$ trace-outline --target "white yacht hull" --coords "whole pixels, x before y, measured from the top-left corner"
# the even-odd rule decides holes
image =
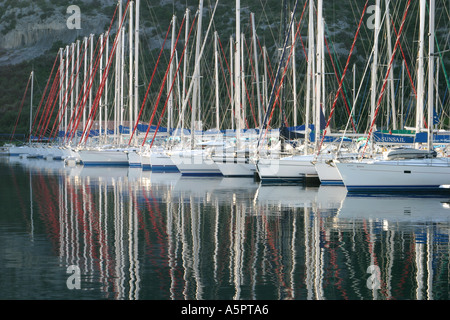
[[[336,163],[345,185],[349,191],[384,191],[388,190],[405,191],[409,190],[422,191],[440,189],[442,185],[446,185],[450,184],[450,163],[448,158],[437,158],[435,159],[403,160],[401,161],[379,161],[364,163],[355,162],[345,163]]]
[[[172,161],[177,167],[180,173],[184,176],[223,176],[219,168],[215,162],[210,158],[207,155],[203,150],[193,150],[191,151],[184,151],[175,153],[170,156]]]
[[[315,163],[315,168],[317,172],[321,184],[326,185],[344,185],[342,178],[338,169],[335,163],[331,161],[329,162],[321,161],[317,161],[319,162]]]
[[[78,152],[81,158],[82,163],[86,166],[129,166],[128,158],[127,153],[121,150],[79,150]]]
[[[137,152],[134,150],[130,150],[128,151],[127,152],[128,162],[130,167],[135,167],[137,168],[142,167],[142,163],[141,154]]]
[[[219,155],[212,158],[215,163],[218,167],[223,176],[228,177],[253,177],[256,172],[257,172],[256,165],[252,162],[250,158],[246,157],[237,157],[233,156]]]
[[[258,159],[256,164],[261,181],[300,181],[309,178],[318,178],[317,172],[313,163],[314,157],[313,155],[296,155],[282,158],[271,159],[269,158],[264,158]]]
[[[150,159],[152,172],[170,172],[175,173],[179,172],[177,165],[173,162],[170,156],[164,152],[152,152],[150,156]]]

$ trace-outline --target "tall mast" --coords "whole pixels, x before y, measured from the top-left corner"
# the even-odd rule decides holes
[[[197,112],[199,112],[199,97],[200,87],[199,89],[200,81],[200,67],[199,67],[201,35],[202,29],[203,4],[203,0],[200,0],[199,5],[198,13],[197,34],[196,44],[195,59],[195,63],[197,67],[194,72],[193,79],[192,81],[194,81],[193,94],[192,114],[191,119],[191,148],[193,148],[195,143],[194,138],[196,126],[195,127],[196,122]]]
[[[131,1],[129,5],[130,6],[129,11],[129,89],[129,97],[128,101],[129,107],[129,126],[130,136],[132,131],[133,123],[133,115],[134,111],[133,104],[133,90],[134,86],[133,79],[133,27],[133,17],[134,5],[134,1]]]
[[[187,7],[185,14],[185,46],[184,50],[186,51],[184,53],[183,70],[182,93],[181,96],[182,96],[182,100],[180,101],[184,101],[186,97],[186,82],[187,72],[188,52],[188,46],[186,46],[187,41],[188,43],[189,31],[189,27],[190,23],[189,21],[190,15],[190,11]],[[184,129],[184,117],[182,118],[181,119],[181,128]]]
[[[424,126],[424,64],[424,42],[425,20],[425,10],[426,0],[420,0],[420,8],[419,39],[418,65],[417,94],[417,99],[416,122],[416,132],[418,133]]]
[[[167,83],[167,90],[169,95],[168,106],[168,123],[167,128],[169,135],[173,125],[173,90],[171,90],[171,88],[174,76],[174,67],[175,59],[172,59],[169,69],[169,80]],[[176,31],[176,17],[177,16],[173,15],[172,22],[172,29],[171,48],[170,53],[171,55],[174,51]]]
[[[140,19],[140,0],[136,0],[135,9],[135,16],[136,14],[135,21],[135,45],[134,64],[135,62],[134,69],[135,73],[134,84],[134,118],[136,123],[138,120],[138,111],[137,111],[139,100],[138,88],[139,86],[138,81],[139,83],[139,74],[138,70],[139,58],[139,35],[140,27],[139,29]],[[134,138],[135,139],[137,139],[137,133]]]
[[[29,133],[29,143],[31,143],[32,137],[32,123],[33,111],[32,113],[33,107],[33,99],[34,81],[34,69],[31,73],[31,88],[30,105],[30,116]]]
[[[59,97],[60,113],[57,118],[60,119],[59,130],[61,131],[63,125],[62,118],[63,114],[64,98],[64,63],[63,52],[63,48],[60,48],[59,54],[60,56],[60,93]]]
[[[216,129],[219,130],[220,128],[220,116],[219,111],[220,107],[219,102],[219,77],[218,66],[219,68],[218,61],[218,33],[219,32],[215,31],[214,36],[214,47],[215,67],[215,89],[216,109]]]
[[[235,110],[234,112],[235,106],[234,85],[235,80],[234,77],[234,49],[233,45],[234,41],[232,36],[230,36],[230,95],[231,99],[230,100],[231,120],[231,129],[233,130],[235,127]]]
[[[76,85],[75,90],[76,88],[75,95],[75,96],[78,101],[79,95],[79,73],[81,64],[80,57],[80,42],[78,39],[76,42],[76,49],[77,55],[76,53],[77,59],[76,57],[77,65],[76,70],[77,74],[76,81]]]
[[[86,36],[84,39],[84,71],[83,90],[83,102],[81,105],[85,106],[84,105],[84,99],[85,99],[87,91],[87,78],[88,80],[87,73],[87,53],[88,39]],[[87,108],[83,107],[83,115],[82,113],[83,124],[82,128],[85,128],[86,124],[86,109]]]
[[[371,76],[371,84],[372,88],[371,93],[371,103],[370,120],[372,124],[375,117],[375,113],[377,93],[377,80],[378,58],[378,38],[380,30],[380,0],[376,0],[375,11],[375,22],[374,39],[373,56]]]
[[[256,33],[255,20],[254,13],[251,13],[252,32],[252,36],[253,44],[255,73],[256,83],[257,96],[258,116],[258,127],[262,128],[262,109],[261,102],[260,83],[259,68],[258,63],[257,50]]]
[[[74,95],[72,90],[74,85],[74,72],[75,64],[74,66],[75,60],[75,45],[76,44],[72,43],[70,49],[71,47],[71,65],[70,88],[71,86],[70,93],[70,100],[71,98],[70,105],[70,111],[69,115],[72,116],[74,108]]]
[[[93,83],[94,79],[93,70],[93,64],[94,56],[93,58],[94,52],[94,47],[93,43],[94,39],[94,35],[92,33],[90,36],[90,80],[91,84]],[[91,85],[89,92],[89,108],[88,113],[89,115],[92,109],[92,98],[93,86]],[[93,121],[95,120],[91,118],[89,121]],[[89,135],[89,131],[84,134]]]
[[[433,117],[434,109],[433,111],[434,95],[434,47],[435,21],[435,16],[434,18],[435,10],[435,0],[430,0],[429,17],[429,45],[428,58],[429,62],[428,67],[428,131],[427,129],[428,137],[427,141],[428,145],[428,150],[433,150]]]
[[[321,102],[322,98],[321,88],[323,73],[322,67],[323,53],[322,47],[323,45],[323,27],[322,29],[323,19],[322,12],[323,8],[323,4],[322,0],[318,0],[318,4],[317,13],[318,11],[317,20],[317,57],[316,64],[317,72],[316,79],[315,104],[315,142],[316,150],[318,145],[320,137],[320,118],[323,100]]]
[[[241,73],[240,71],[241,85],[241,115],[241,125],[244,126],[246,115],[247,104],[246,93],[245,86],[246,88],[245,81],[245,75],[244,68],[245,70],[244,57],[244,35],[245,34],[241,33],[241,38],[240,47],[241,45],[240,54],[241,63],[240,67]]]
[[[293,118],[294,116],[293,123],[294,127],[298,126],[297,125],[297,98],[296,77],[296,65],[295,44],[295,21],[294,14],[292,11],[291,16],[291,18],[293,22],[291,28],[291,34],[292,58],[291,56],[292,62],[292,70],[293,92],[293,114],[294,112]]]
[[[105,93],[104,112],[104,126],[105,138],[105,142],[107,142],[108,118],[108,75],[105,80]],[[106,39],[106,50],[105,54],[106,60],[106,65],[109,65],[109,58],[110,60],[109,53],[109,34],[107,31],[105,35]]]
[[[397,128],[397,114],[395,104],[395,94],[394,83],[393,72],[392,68],[389,72],[389,76],[390,96],[391,109],[392,121],[392,127],[395,131]],[[389,4],[390,6],[390,0],[385,0],[386,10],[385,8],[386,15],[385,20],[387,37],[388,55],[390,58],[392,55],[391,31],[391,22]]]
[[[115,82],[115,100],[114,123],[114,131],[115,143],[119,143],[118,136],[118,127],[119,119],[121,112],[120,106],[121,93],[120,95],[121,84],[120,80],[121,76],[121,61],[120,61],[122,50],[122,43],[121,30],[120,25],[121,27],[122,13],[122,4],[121,0],[118,0],[118,7],[119,13],[118,17],[117,26],[118,42],[116,52],[116,59]]]
[[[103,57],[104,47],[103,38],[103,34],[101,34],[100,37],[100,63],[99,67],[100,69],[100,73],[99,75],[100,79],[99,83],[101,83],[103,78]],[[98,125],[99,133],[99,137],[103,136],[102,135],[102,118],[103,102],[102,95],[100,95],[99,102],[99,127]]]
[[[240,35],[241,37],[240,24],[240,0],[236,0],[236,33],[235,31],[236,38],[234,66],[235,78],[235,106],[236,128],[236,141],[238,149],[240,145],[240,131],[242,126],[241,121],[241,71],[240,73],[241,65],[240,58],[241,52]]]
[[[314,11],[314,5],[313,1],[309,1],[309,14],[308,37],[308,45],[307,78],[306,106],[305,115],[305,141],[304,154],[307,154],[310,140],[309,129],[309,123],[311,104],[311,92],[315,92],[312,89],[314,81],[313,81],[314,72],[313,68],[314,64]]]
[[[66,67],[65,72],[65,97],[64,108],[66,108],[69,101],[68,102],[69,96],[68,97],[69,92],[69,85],[68,81],[69,77],[68,71],[69,67],[69,46],[66,46],[66,59],[65,63]],[[65,109],[64,112],[64,134],[66,137],[67,133],[67,113]]]

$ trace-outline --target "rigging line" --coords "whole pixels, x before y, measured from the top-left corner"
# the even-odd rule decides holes
[[[61,69],[59,66],[55,76],[53,86],[52,84],[51,90],[47,99],[47,101],[43,112],[44,114],[45,110],[49,110],[51,105],[53,105],[53,100],[54,102],[56,88],[58,88],[58,82],[61,78],[61,74],[60,73]],[[39,134],[39,141],[41,137],[43,132],[46,132],[48,124],[52,115],[53,115],[53,108],[49,115],[44,116],[48,119],[44,121],[44,125],[46,121],[47,125],[44,131],[42,131],[43,127],[41,127],[41,130]],[[42,117],[39,123],[39,124],[36,128],[35,135],[37,135],[38,128],[41,126]],[[59,50],[58,53],[59,55]],[[60,65],[61,67],[61,62]]]
[[[64,105],[64,101],[66,101],[65,107],[67,107],[68,101],[69,103],[69,98],[68,93],[64,93],[63,101],[61,105],[60,106],[58,113],[61,111],[61,107]],[[62,82],[60,86],[59,87],[58,96],[63,86],[63,82],[64,82],[66,78],[65,73],[64,76],[60,75],[60,81],[62,78]],[[71,55],[69,60],[68,60],[67,64],[70,65],[73,55]],[[61,122],[63,118],[65,113],[65,109],[64,107],[64,112],[61,113],[61,120],[60,120]],[[63,66],[63,62],[61,60],[60,67]],[[61,50],[63,50],[62,48]],[[59,127],[59,124],[58,125]]]
[[[14,128],[12,134],[10,138],[10,142],[11,142],[15,134],[15,133],[18,123],[22,110],[24,102],[28,89],[30,83],[32,78],[31,73],[30,74],[25,91],[23,96],[19,110],[18,116],[17,116]]]
[[[224,79],[226,79],[225,84],[227,92],[228,98],[229,96],[230,104],[232,99],[230,89],[228,85],[228,80],[226,77],[225,72],[223,67],[223,63],[220,63],[221,67],[221,68]],[[231,74],[231,73],[227,59],[220,39],[220,36],[218,36],[218,41],[222,52],[223,58],[227,67],[229,74]],[[234,80],[232,84],[234,88]],[[222,57],[220,57],[221,61],[222,62]]]
[[[39,112],[42,104],[45,97],[46,91],[48,87],[50,80],[53,74],[54,68],[58,59],[59,50],[58,53],[56,56],[52,69],[50,74],[43,94],[37,111],[33,121],[32,127],[34,127]]]
[[[151,149],[152,147],[154,142],[158,131],[166,108],[169,100],[169,96],[173,89],[177,75],[182,64],[182,63],[186,49],[187,43],[186,43],[183,49],[181,57],[180,57],[177,69],[168,94],[166,100],[165,104],[162,111],[157,127],[155,130],[150,147]],[[184,24],[184,18],[181,27],[180,25],[180,30],[175,44],[174,47],[174,52],[173,50],[172,56],[174,55],[179,38],[181,34],[182,28]],[[194,26],[195,18],[192,24],[188,39],[189,37],[190,39],[190,34]],[[150,126],[149,126],[147,130],[147,133],[144,139],[143,143],[145,143]],[[162,87],[164,87],[165,82],[167,74],[166,70],[166,74]],[[158,97],[158,101],[156,105],[155,104],[155,109],[157,108],[156,107],[159,102],[159,98]],[[169,66],[172,62],[172,57],[169,63],[169,64]],[[215,8],[214,11],[215,13]],[[214,17],[214,12],[213,15]]]
[[[348,98],[346,96],[346,88],[347,87],[343,86],[343,92],[341,89],[341,94],[345,104],[348,114],[351,118],[352,126],[355,133],[356,131],[356,130],[353,117],[349,109],[348,102],[347,103]],[[338,81],[339,83],[339,76],[338,76],[334,61],[333,60],[330,49],[328,45],[328,40],[327,42],[326,37],[324,37],[324,41],[326,45],[330,58],[333,68],[336,78]],[[339,64],[338,67],[339,69]]]
[[[54,98],[56,97],[57,85],[59,81],[60,77],[60,70],[58,70],[56,75],[54,83],[52,89],[51,94],[51,98],[50,105],[52,105],[53,106],[48,117],[47,118],[47,122],[44,129],[43,134],[45,135],[46,131],[47,133],[48,126],[52,117],[55,105],[57,100]]]
[[[72,112],[71,117],[68,123],[68,127],[72,127],[72,129],[70,129],[69,135],[65,134],[65,139],[63,140],[68,140],[72,138],[75,131],[76,131],[77,125],[76,127],[77,120],[81,113],[81,112],[84,108],[85,107],[81,105],[82,98],[84,98],[85,97],[80,94],[77,98],[78,100],[76,101],[75,108]],[[84,58],[87,52],[88,46],[86,46],[82,54],[81,61],[77,64],[79,65],[74,82],[78,79]],[[76,83],[72,83],[71,93],[73,90],[73,88]],[[84,87],[85,81],[83,81],[83,83],[81,87],[82,88]],[[78,112],[77,114],[77,110],[78,108]],[[85,94],[83,95],[86,95],[86,91]]]
[[[84,130],[81,138],[79,143],[81,143],[84,135],[85,145],[87,142],[88,135],[85,135],[87,129],[91,130],[99,103],[100,98],[103,92],[105,81],[108,75],[109,71],[118,42],[121,33],[117,32],[111,53],[107,63],[107,67],[105,68],[106,72],[105,72],[101,81],[99,89],[94,100],[94,103],[88,119],[90,119],[93,121],[87,121],[87,124]],[[130,1],[128,1],[122,17],[120,25],[118,29],[119,31],[122,27],[122,25],[128,12]],[[101,47],[99,50],[100,51],[97,57],[97,62],[99,62],[100,58],[104,51],[106,42],[106,38],[105,38]],[[112,26],[118,7],[117,6],[112,19],[108,31],[109,35],[112,27]],[[91,90],[94,79],[94,75],[99,65],[97,65],[92,75],[92,79],[89,91]]]
[[[35,132],[35,136],[38,136],[38,142],[39,141],[40,141],[44,127],[44,126],[48,121],[48,117],[49,119],[48,113],[52,104],[53,104],[54,95],[54,91],[56,87],[57,81],[59,77],[59,70],[58,70],[52,85],[45,107],[42,112],[41,118],[37,127],[36,128]],[[41,129],[38,134],[38,130],[40,126]],[[43,121],[44,121],[42,125],[41,127],[42,120]],[[53,113],[50,113],[50,118],[52,114]]]
[[[404,25],[409,8],[411,1],[412,0],[408,0],[400,29],[398,34],[397,37],[394,49],[392,54],[387,72],[383,82],[383,86],[378,100],[377,105],[373,119],[371,125],[367,139],[368,143],[370,140],[374,126],[380,106],[384,93],[386,86],[388,77],[392,66],[393,60],[394,58],[399,45],[400,39],[404,26]],[[367,142],[364,146],[363,153],[362,151],[361,159],[362,159],[365,153],[368,144]]]
[[[437,51],[439,54],[440,59],[439,59],[442,65],[442,69],[444,73],[444,75],[446,82],[447,88],[450,89],[450,85],[449,80],[445,66],[443,57],[442,56],[442,52],[440,49],[440,47],[437,39],[437,35],[435,34],[434,33],[435,42],[437,47]],[[427,1],[426,3],[426,7],[429,12],[429,7]]]
[[[146,140],[152,124],[158,106],[161,98],[162,93],[165,88],[165,85],[170,68],[172,64],[173,59],[175,55],[176,48],[185,20],[186,16],[185,15],[180,26],[176,41],[176,43],[174,44],[170,59],[163,79],[163,83],[161,85],[159,94],[156,101],[153,109],[153,113],[148,125],[145,136],[141,145],[144,146]],[[161,113],[157,128],[155,129],[155,133],[151,143],[150,148],[152,147],[155,137],[159,129],[160,124],[162,120],[165,108],[169,100],[169,96],[172,91],[175,80],[179,71],[179,67],[181,64],[188,42],[188,40],[185,44],[183,51],[183,54],[179,62],[179,65],[176,72],[169,91],[162,113]],[[195,17],[192,22],[190,30],[188,39],[189,39],[195,23],[197,17]],[[131,138],[130,140],[129,144],[131,142]]]
[[[254,122],[255,126],[257,125],[255,124],[261,125],[257,123],[256,117],[254,111],[253,105],[251,101],[250,95],[248,91],[247,83],[244,80],[244,85],[247,98],[250,108]],[[252,53],[252,52],[249,51],[253,48],[249,48],[249,47],[246,41],[244,39],[244,42],[248,56],[251,57]],[[255,75],[255,71],[253,62],[251,58],[250,59],[250,66],[253,78]],[[247,125],[247,128],[249,128],[248,122],[246,118],[245,120]],[[242,107],[242,102],[241,104],[241,109]],[[241,69],[242,71],[242,67],[241,65]]]
[[[43,111],[42,110],[42,114],[38,124],[36,127],[35,133],[36,135],[40,127],[41,130],[39,132],[39,136],[41,135],[42,131],[42,127],[41,127],[43,119],[47,116],[43,114],[47,111],[48,112],[49,107],[47,102]],[[69,61],[69,65],[73,57],[73,55],[72,55]],[[66,98],[69,100],[69,97]]]
[[[364,15],[368,5],[369,0],[366,0],[366,3],[363,10],[358,26],[353,42],[343,73],[341,79],[339,83],[339,87],[336,93],[331,111],[326,126],[325,126],[321,141],[318,147],[318,149],[316,157],[320,154],[322,145],[327,132],[328,127],[329,127],[332,116],[335,110],[336,105],[337,101],[338,98],[343,86],[343,82],[349,65],[350,59],[354,50],[357,38],[358,38]]]
[[[410,70],[408,66],[404,52],[402,47],[400,43],[400,50],[403,58],[405,62],[405,65],[407,72],[414,94],[414,95],[417,100],[417,94],[416,90],[411,74]],[[398,33],[394,23],[393,19],[391,19],[395,34],[397,37]]]
[[[291,32],[294,19],[291,19],[289,26],[289,31],[286,32],[282,55],[278,67],[275,80],[275,85],[273,85],[270,97],[269,106],[272,104],[273,100],[278,101],[279,95],[284,79],[290,59],[292,55],[293,47],[295,46],[291,46],[289,55],[288,60],[285,64],[284,63],[284,59],[287,43],[289,40]],[[274,111],[275,102],[273,104],[269,119],[267,118],[269,114],[269,107],[267,110],[265,117],[264,124],[262,128],[266,130],[260,130],[260,134],[257,145],[257,148],[259,151],[261,139],[264,131],[264,138],[267,134],[268,130]],[[281,66],[284,65],[284,69],[281,80],[279,86],[278,83],[278,78],[281,71]],[[294,43],[295,44],[298,34],[300,30],[300,24],[298,24]],[[294,16],[297,9],[298,0],[297,0],[294,7],[293,14]],[[278,89],[274,99],[274,91],[278,85]]]
[[[88,76],[90,77],[85,77],[82,87],[84,88],[86,84],[86,82],[90,82],[89,88],[85,88],[84,92],[84,96],[82,97],[81,102],[83,103],[80,107],[76,118],[77,122],[76,126],[73,127],[69,136],[67,136],[67,132],[65,132],[64,137],[65,135],[65,139],[69,137],[70,137],[70,142],[72,141],[74,134],[78,128],[79,122],[81,118],[81,111],[84,109],[87,102],[87,98],[92,88],[95,76],[98,66],[98,62],[100,58],[100,51],[99,47],[100,41],[100,37],[97,41],[95,51],[97,55],[96,61],[92,67],[92,73]],[[62,116],[65,114],[66,108],[64,108],[64,111],[61,117],[61,122],[62,120]],[[81,96],[77,98],[79,102],[80,100]],[[86,47],[84,53],[86,53],[87,48]],[[92,63],[91,61],[90,66]],[[89,48],[89,43],[88,46]],[[81,68],[81,63],[80,66]],[[59,127],[59,122],[58,125]]]
[[[193,89],[193,87],[194,81],[191,81],[191,83],[187,92],[186,95],[185,99],[183,101],[181,113],[176,128],[179,128],[181,120],[184,116],[184,112],[187,104],[189,100],[189,97]],[[211,20],[208,26],[204,40],[203,44],[198,57],[197,59],[199,62],[203,54],[206,43],[206,40],[209,34],[210,28],[211,30],[212,21],[215,15],[215,14],[218,4],[218,0],[215,5],[214,10],[211,17]],[[196,74],[199,70],[199,65],[196,60],[196,62],[194,66],[194,70],[193,74]]]
[[[171,22],[168,29],[164,40],[158,57],[155,65],[153,71],[151,78],[148,85],[146,93],[144,97],[138,117],[138,118],[134,127],[133,130],[132,134],[128,143],[129,146],[138,126],[142,113],[148,97],[149,91],[151,86],[161,57],[164,50],[165,44],[172,26],[172,22]]]

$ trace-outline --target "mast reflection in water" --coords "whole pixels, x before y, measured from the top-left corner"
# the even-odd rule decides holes
[[[204,178],[185,178],[177,174],[159,174],[132,168],[101,168],[65,167],[63,163],[45,160],[4,158],[0,160],[1,171],[0,252],[0,299],[108,299],[209,300],[248,299],[265,300],[296,299],[300,300],[449,299],[449,200],[445,197],[368,197],[348,196],[344,187],[307,187],[300,185],[261,185],[252,179]],[[78,266],[80,271],[80,289],[68,289],[68,266]],[[379,270],[375,278],[368,270]]]

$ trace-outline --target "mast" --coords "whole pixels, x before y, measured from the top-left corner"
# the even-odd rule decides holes
[[[120,71],[120,124],[123,130],[124,124],[124,110],[125,112],[124,103],[124,95],[125,73],[125,28],[126,27],[122,26],[121,31],[121,61],[120,66],[121,64]],[[122,134],[120,134],[120,145],[122,142]]]
[[[291,60],[292,58],[292,70],[293,92],[293,114],[294,112],[293,118],[294,116],[293,123],[294,127],[298,126],[297,125],[297,98],[296,77],[296,65],[295,44],[295,21],[294,14],[292,11],[291,16],[291,18],[293,22],[291,28],[291,35],[292,55]]]
[[[376,0],[375,11],[375,23],[374,36],[373,59],[372,63],[371,82],[372,89],[371,92],[371,100],[370,123],[373,123],[375,116],[376,103],[377,93],[377,80],[378,58],[378,38],[380,30],[380,0]]]
[[[70,93],[71,104],[70,105],[70,114],[72,117],[74,106],[74,95],[72,90],[74,85],[74,72],[75,64],[74,66],[75,60],[75,45],[76,44],[72,43],[70,49],[71,47],[71,67],[70,86],[71,86]]]
[[[103,34],[101,34],[100,37],[100,62],[99,69],[100,67],[100,72],[99,77],[100,75],[100,82],[98,83],[101,83],[103,78],[103,55],[104,47],[103,38]],[[98,125],[99,131],[99,137],[101,137],[102,133],[102,115],[103,103],[102,95],[100,95],[99,102],[99,127]]]
[[[135,41],[134,68],[135,75],[134,80],[134,117],[135,121],[138,121],[138,111],[137,111],[139,100],[138,90],[139,84],[139,73],[138,69],[139,59],[139,34],[140,30],[139,26],[140,22],[140,0],[136,0],[135,9],[135,38],[134,36]],[[137,133],[133,139],[137,140]],[[130,127],[130,131],[131,129],[133,127]]]
[[[230,99],[231,119],[231,129],[233,130],[235,127],[235,119],[234,104],[235,100],[234,93],[234,56],[233,58],[234,54],[233,43],[234,41],[231,35],[230,38],[230,95],[231,99]]]
[[[29,143],[31,143],[32,137],[32,122],[33,99],[34,81],[34,69],[31,73],[31,88],[30,105],[30,116],[29,133]]]
[[[59,101],[60,109],[59,107],[60,113],[60,115],[58,115],[58,119],[60,119],[59,128],[60,132],[61,130],[63,125],[62,118],[63,114],[64,96],[64,75],[63,77],[64,69],[64,68],[63,47],[62,49],[61,47],[59,52],[60,58],[60,73],[59,71],[60,77],[60,88]]]
[[[424,41],[425,19],[425,10],[426,0],[420,0],[420,8],[419,39],[418,65],[417,93],[417,99],[416,122],[416,131],[418,134],[423,127],[424,129],[424,66]]]
[[[432,151],[433,147],[433,117],[434,109],[433,111],[434,95],[434,47],[435,21],[435,16],[434,18],[435,10],[435,0],[430,0],[429,17],[429,34],[428,67],[428,128],[427,132],[428,136],[427,142],[428,150]]]
[[[215,67],[215,89],[216,109],[216,129],[219,130],[220,128],[220,116],[219,111],[220,107],[219,100],[219,76],[218,67],[219,69],[218,62],[218,33],[219,32],[215,31],[214,36],[214,47]]]
[[[241,63],[240,67],[241,87],[241,125],[243,126],[245,125],[246,113],[247,105],[246,92],[245,87],[246,89],[245,80],[245,76],[244,51],[244,35],[245,34],[241,33],[241,40],[240,45],[241,47],[240,54]]]
[[[121,73],[120,68],[121,64],[120,63],[121,52],[122,48],[121,47],[122,39],[120,34],[121,30],[120,28],[122,16],[122,7],[121,0],[118,0],[118,6],[119,13],[118,17],[117,26],[118,42],[116,52],[116,59],[115,82],[115,100],[114,109],[115,107],[114,114],[114,140],[117,145],[119,143],[118,138],[118,128],[120,105],[120,89],[121,85],[120,80]]]
[[[317,54],[316,65],[317,71],[316,75],[315,108],[315,145],[317,150],[320,138],[320,118],[323,100],[321,102],[322,98],[321,88],[323,73],[322,67],[323,53],[322,47],[323,45],[323,27],[322,29],[323,19],[322,13],[323,7],[323,0],[318,0],[318,6],[317,13],[318,11],[317,22]]]
[[[240,131],[242,126],[241,121],[241,73],[240,71],[241,67],[240,62],[241,49],[240,38],[241,34],[240,27],[240,0],[236,0],[236,30],[235,35],[236,33],[235,57],[234,61],[235,79],[235,106],[236,128],[236,145],[238,150],[240,147],[240,135],[241,135]]]
[[[256,33],[255,20],[254,13],[251,13],[252,30],[253,32],[252,37],[253,43],[254,59],[255,71],[256,85],[257,95],[258,117],[258,127],[262,128],[262,109],[261,102],[260,83],[259,68],[258,63],[257,50]]]
[[[395,104],[395,93],[394,84],[393,71],[392,68],[389,72],[390,98],[391,107],[392,123],[392,127],[395,131],[397,128],[397,114]],[[385,0],[386,8],[385,10],[386,14],[385,20],[386,26],[387,37],[388,55],[390,58],[392,55],[391,30],[391,22],[389,6],[390,4],[390,0]]]
[[[92,84],[94,80],[93,69],[93,56],[94,46],[93,44],[94,36],[92,33],[90,36],[90,75],[91,87],[89,91],[89,108],[88,112],[89,116],[92,109],[92,93],[93,89]],[[91,118],[89,121],[93,122],[95,120]],[[86,132],[85,135],[89,135],[89,132]]]
[[[106,77],[105,84],[105,93],[104,112],[104,126],[105,138],[105,142],[107,142],[108,124],[108,77]],[[109,58],[110,60],[109,53],[109,36],[108,32],[105,34],[106,38],[106,56],[107,66],[109,63]]]
[[[173,90],[171,90],[170,91],[174,76],[173,74],[174,64],[174,60],[176,59],[172,59],[169,70],[169,80],[167,83],[167,88],[169,96],[168,105],[168,123],[167,128],[169,135],[173,125]],[[175,38],[176,34],[175,31],[176,27],[176,17],[177,16],[173,15],[172,20],[172,29],[171,48],[170,52],[173,53],[174,51]]]
[[[64,109],[67,107],[69,96],[68,97],[69,92],[69,88],[68,90],[69,85],[68,80],[69,76],[68,72],[69,66],[69,47],[67,44],[66,49],[66,59],[65,63],[66,67],[65,72],[65,96]],[[64,110],[63,110],[64,114],[64,136],[68,135],[67,134],[67,112]]]
[[[268,99],[269,101],[268,94],[268,77],[267,58],[267,50],[266,46],[263,46],[263,53],[264,73],[264,84],[263,88],[264,94],[263,93],[264,98],[263,103],[264,101],[263,107],[264,105],[264,113],[266,112],[268,104]],[[260,127],[262,130],[263,126],[263,123],[261,123]]]
[[[183,63],[183,72],[182,93],[182,100],[180,101],[184,101],[186,97],[186,83],[187,71],[188,51],[188,46],[185,45],[185,52],[184,55],[185,55]],[[190,11],[187,7],[185,15],[185,44],[188,42],[189,32],[189,27],[190,23],[189,21],[190,15]],[[181,128],[184,129],[184,117],[182,117],[181,120]],[[183,133],[183,129],[181,132]]]
[[[306,106],[305,115],[305,141],[304,154],[307,155],[310,141],[309,128],[309,123],[311,104],[311,92],[315,92],[312,89],[313,83],[314,69],[314,32],[314,5],[313,1],[309,1],[309,14],[308,37],[308,45],[307,78]]]
[[[193,150],[195,143],[194,139],[195,135],[196,123],[197,112],[199,112],[199,93],[200,71],[200,67],[199,67],[201,35],[202,27],[203,5],[203,0],[200,0],[199,5],[198,13],[197,36],[196,42],[195,61],[197,68],[194,69],[193,82],[194,80],[193,95],[193,100],[191,122],[191,147]]]
[[[87,54],[88,38],[86,37],[84,37],[84,71],[83,90],[83,101],[82,105],[84,106],[84,100],[86,96],[87,90]],[[83,124],[82,127],[85,128],[86,124],[86,108],[83,107],[83,112],[82,116],[83,120]]]
[[[76,72],[77,70],[76,84],[76,88],[75,96],[78,101],[79,95],[79,78],[78,74],[80,70],[81,63],[79,57],[80,59],[80,42],[78,39],[76,42],[76,49],[77,55],[76,53],[77,58],[76,58],[77,63]]]
[[[134,1],[131,1],[129,5],[130,5],[129,12],[129,89],[129,98],[128,102],[129,110],[129,128],[130,136],[132,131],[133,123],[133,115],[134,111],[133,104],[133,90],[134,86],[133,79],[133,27],[133,17],[134,5]]]

